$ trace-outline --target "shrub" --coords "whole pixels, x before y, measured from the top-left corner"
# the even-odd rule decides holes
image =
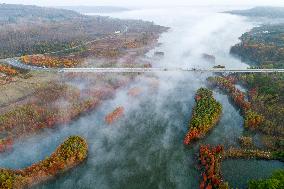
[[[239,136],[239,141],[241,145],[241,146],[246,147],[252,147],[253,146],[253,142],[252,137],[247,137],[241,136],[240,138]]]

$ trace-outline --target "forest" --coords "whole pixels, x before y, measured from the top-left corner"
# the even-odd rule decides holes
[[[126,30],[130,33],[157,32],[164,30],[166,28],[152,24],[152,22],[135,20],[123,20],[100,16],[86,16],[70,10],[51,8],[45,8],[34,6],[14,5],[0,4],[0,58],[19,57],[23,55],[40,54],[68,49],[83,45],[87,42],[114,34],[115,31],[120,31],[122,32]],[[81,50],[79,48],[74,50]],[[41,14],[43,12],[46,14]]]
[[[276,150],[280,151],[274,154],[283,159],[284,141],[283,115],[284,111],[284,74],[280,73],[249,73],[245,74],[234,74],[233,76],[237,83],[248,89],[247,97],[251,105],[251,110],[261,116],[263,120],[256,129],[257,132],[261,133],[260,137],[263,144],[266,149]],[[284,55],[284,25],[281,23],[277,23],[273,24],[264,24],[258,27],[253,28],[252,30],[243,34],[240,38],[241,42],[231,48],[231,53],[248,62],[252,68],[284,68],[284,61],[283,63]],[[243,15],[251,17],[256,16],[262,16],[271,19],[273,14],[275,18],[284,18],[284,8],[265,7],[260,8],[256,8],[243,11],[233,11],[230,13]],[[255,115],[250,113],[250,117]]]
[[[241,43],[236,45],[231,48],[231,53],[234,55],[239,56],[242,60],[250,62],[253,66],[263,68],[284,68],[284,64],[283,60],[284,56],[284,25],[282,24],[280,25],[266,25],[257,27],[246,33],[242,35],[241,39]]]

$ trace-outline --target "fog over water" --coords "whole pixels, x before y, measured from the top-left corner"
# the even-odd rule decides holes
[[[157,49],[165,52],[166,56],[161,63],[162,66],[207,68],[213,66],[206,63],[202,62],[201,55],[203,53],[211,54],[216,56],[216,64],[221,64],[231,68],[246,68],[247,65],[232,57],[229,54],[230,47],[238,42],[238,38],[245,32],[252,28],[253,23],[246,22],[247,18],[223,13],[222,12],[229,9],[216,7],[211,8],[209,7],[178,7],[176,8],[146,9],[123,12],[105,15],[119,18],[148,20],[160,25],[171,27],[171,29],[161,37],[160,41],[163,45]],[[96,15],[95,13],[90,15]]]
[[[74,188],[97,188],[101,189],[116,188],[162,188],[198,188],[199,173],[196,169],[196,154],[199,144],[207,143],[214,144],[237,145],[237,139],[243,131],[243,119],[236,108],[231,105],[227,96],[214,90],[215,98],[223,104],[223,114],[219,123],[207,137],[187,149],[183,144],[183,138],[187,130],[194,102],[194,95],[198,88],[206,85],[206,79],[210,74],[183,73],[173,72],[155,74],[159,81],[157,88],[153,90],[149,84],[147,75],[138,77],[130,86],[120,89],[115,98],[104,102],[98,109],[66,126],[54,131],[49,130],[38,136],[23,140],[15,145],[15,150],[9,154],[0,156],[0,166],[13,169],[22,168],[42,159],[50,154],[67,137],[74,134],[85,136],[89,144],[89,156],[85,163],[56,179],[35,187],[39,189],[64,188],[69,189]],[[249,22],[243,17],[220,13],[225,9],[194,7],[196,8],[176,8],[139,10],[110,14],[111,17],[140,19],[153,21],[157,24],[171,27],[168,33],[164,33],[158,41],[163,44],[147,54],[151,57],[154,51],[165,51],[165,57],[155,62],[153,67],[169,67],[212,68],[214,64],[201,59],[202,52],[216,56],[216,65],[220,64],[232,68],[244,68],[248,66],[228,54],[231,46],[238,42],[238,36],[252,28],[254,24]],[[272,168],[284,166],[280,163],[272,161],[259,163],[248,161],[244,162],[235,160],[223,162],[224,176],[234,187],[245,188],[247,177],[258,178],[270,175]],[[103,118],[117,106],[125,107],[125,116],[113,125],[106,125]],[[137,86],[143,89],[141,96],[133,98],[126,95],[129,89]],[[261,172],[260,169],[266,170]]]

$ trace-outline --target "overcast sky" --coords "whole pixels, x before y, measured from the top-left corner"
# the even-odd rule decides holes
[[[284,0],[0,0],[1,3],[22,4],[30,4],[46,6],[57,6],[80,5],[101,5],[126,6],[137,6],[135,7],[144,6],[158,6],[187,5],[251,5],[255,6],[260,5],[265,5],[284,6]]]

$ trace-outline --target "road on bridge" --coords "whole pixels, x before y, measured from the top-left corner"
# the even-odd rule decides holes
[[[186,68],[126,68],[73,68],[46,68],[34,66],[29,65],[21,63],[18,59],[14,58],[12,58],[8,59],[0,60],[0,63],[2,60],[2,62],[17,68],[28,70],[39,71],[44,71],[55,72],[64,73],[62,72],[69,73],[135,73],[156,72],[196,72],[200,73],[204,72],[219,73],[283,73],[284,69],[237,69],[215,68],[204,69]]]
[[[201,72],[222,73],[277,73],[275,72],[283,73],[284,69],[223,69],[219,68],[205,69],[184,68],[183,68],[65,68],[57,70],[60,72],[72,72],[77,73],[75,72],[89,73],[93,72],[110,73],[117,73],[124,72],[133,73],[154,72]]]

